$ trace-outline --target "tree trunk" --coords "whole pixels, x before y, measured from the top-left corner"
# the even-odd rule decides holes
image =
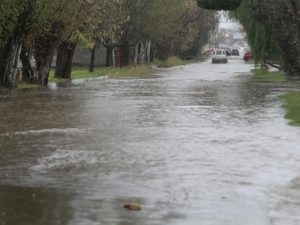
[[[13,36],[9,38],[7,42],[1,47],[0,48],[0,86],[6,87],[9,88],[14,87],[16,84],[16,76],[18,68],[18,61],[20,54],[21,49],[21,45],[18,40],[18,36],[17,35],[13,35]]]
[[[136,49],[132,46],[130,46],[129,51],[129,57],[128,58],[129,64],[133,65],[134,63],[134,49]]]
[[[139,60],[139,64],[142,65],[144,64],[146,51],[146,47],[143,42],[142,44],[141,42],[140,49]]]
[[[151,59],[151,41],[147,41],[146,46],[146,53],[147,63],[150,63]]]
[[[20,57],[22,64],[22,81],[25,82],[30,83],[34,82],[34,76],[35,78],[34,69],[32,67],[31,63],[30,61],[32,56],[28,50],[23,46],[21,52]]]
[[[291,43],[290,41],[286,42],[287,41],[281,41],[280,40],[279,45],[283,52],[283,67],[284,71],[290,74],[300,74],[300,44],[298,39],[295,43]],[[294,36],[296,35],[292,34],[290,35],[296,37]]]
[[[89,68],[89,72],[92,72],[90,73],[94,72],[95,58],[95,56],[96,46],[90,50],[91,54],[90,64]]]
[[[38,74],[39,83],[43,86],[47,86],[48,84],[49,75],[50,69],[50,63],[47,63],[43,64],[39,64],[38,69],[38,71],[37,69],[39,76]]]
[[[107,52],[106,50],[106,67],[110,67],[111,65],[112,62],[113,64],[112,56],[113,58],[113,48],[109,45],[107,45],[106,48]]]
[[[55,77],[60,78],[71,79],[72,63],[74,52],[76,47],[76,43],[68,41],[62,41],[58,47],[57,52],[56,66],[55,73]]]
[[[138,60],[139,48],[139,43],[138,43],[135,45],[134,52],[133,64],[136,65],[138,64]]]
[[[152,51],[151,57],[151,61],[155,61],[154,60],[157,56],[157,50],[156,46],[158,45],[155,44],[153,45],[151,46],[153,46]]]
[[[128,64],[130,60],[130,51],[128,43],[124,43],[124,44],[121,49],[121,66],[128,65]]]
[[[115,50],[113,47],[112,52],[112,67],[115,68],[116,66],[116,57]]]
[[[47,86],[48,84],[48,79],[51,65],[55,51],[59,43],[59,39],[55,38],[52,37],[54,36],[45,36],[35,40],[35,50],[36,68],[38,75],[38,80],[37,82],[43,86]]]

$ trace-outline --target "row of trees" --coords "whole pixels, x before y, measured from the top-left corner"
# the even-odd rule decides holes
[[[33,78],[37,80],[43,85],[46,85],[48,81],[49,68],[51,64],[53,56],[60,41],[72,37],[78,27],[77,25],[81,19],[81,14],[76,13],[82,11],[83,4],[82,0],[54,0],[50,1],[46,0],[1,0],[0,7],[0,77],[2,86],[11,87],[15,86],[16,82],[17,65],[20,57],[23,65],[24,79],[33,82]],[[31,66],[30,58],[32,54],[36,62],[36,76]]]
[[[231,14],[243,24],[248,35],[248,39],[255,56],[256,61],[266,63],[270,63],[275,62],[281,64],[282,69],[289,74],[300,74],[300,0],[198,0],[198,4],[203,8],[219,10],[219,9],[230,10],[234,10]]]
[[[116,47],[123,53],[122,64],[141,64],[149,62],[154,56],[164,60],[172,54],[184,58],[196,56],[201,48],[209,39],[211,31],[215,29],[217,22],[217,16],[215,12],[198,8],[196,0],[98,0],[0,0],[0,86],[11,87],[16,86],[16,77],[19,58],[22,63],[22,79],[26,82],[36,82],[47,86],[49,73],[53,56],[57,54],[56,68],[55,73],[57,77],[71,78],[72,60],[75,48],[78,44],[91,50],[91,70],[93,70],[93,59],[97,45],[104,45],[107,50],[106,62],[107,66],[116,64],[114,55]]]

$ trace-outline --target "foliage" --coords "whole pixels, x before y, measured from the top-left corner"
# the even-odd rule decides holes
[[[281,99],[285,102],[284,107],[287,111],[286,118],[290,119],[291,121],[290,123],[291,125],[300,126],[300,92],[291,92],[281,96]]]
[[[3,62],[0,76],[6,82],[2,82],[2,85],[9,86],[15,86],[16,66],[18,65],[11,59],[16,59],[19,57],[21,46],[28,52],[32,53],[35,57],[37,70],[37,81],[45,85],[47,85],[49,65],[51,62],[56,48],[61,40],[70,37],[76,29],[78,25],[78,15],[80,15],[81,7],[86,0],[54,0],[50,1],[46,0],[13,0],[10,2],[6,0],[1,0],[0,9],[1,13],[0,22],[0,38],[1,46],[0,57]],[[13,69],[2,69],[11,67]]]
[[[118,43],[124,32],[124,25],[128,22],[129,18],[125,10],[124,0],[91,0],[86,3],[85,8],[86,16],[84,20],[83,19],[82,29],[85,35],[85,39],[90,41],[89,47],[93,48],[99,41],[106,44],[113,44]]]
[[[290,74],[295,74],[300,75],[300,14],[300,5],[299,0],[293,0],[289,1],[283,0],[236,0],[198,0],[198,4],[203,7],[211,9],[223,10],[232,9],[237,9],[237,17],[244,24],[249,35],[249,41],[256,55],[256,59],[261,60],[274,56],[277,61],[281,60],[284,71]],[[233,1],[237,3],[241,1],[241,5],[239,8],[235,7],[231,7]]]
[[[26,1],[18,0],[0,0],[0,46],[4,44],[11,35],[18,25],[18,16],[22,11]]]
[[[145,0],[141,0],[140,3],[143,6],[140,13],[134,14],[136,11],[131,12],[131,18],[128,30],[128,39],[130,43],[134,42],[150,40],[153,42],[156,57],[162,60],[166,59],[173,54],[184,58],[190,54],[196,56],[202,47],[209,39],[211,31],[214,30],[217,24],[217,18],[215,12],[205,10],[198,8],[196,0],[159,0],[153,1]]]
[[[78,17],[81,5],[86,0],[66,0],[62,1],[58,0],[54,0],[50,1],[46,0],[1,0],[0,9],[0,43],[4,43],[13,32],[17,32],[21,34],[21,41],[29,47],[33,45],[35,37],[40,37],[51,32],[51,35],[69,35],[70,33],[78,23]]]
[[[254,56],[255,61],[257,64],[262,63],[266,61],[272,61],[281,64],[282,59],[281,58],[282,53],[279,48],[278,44],[268,30],[268,27],[264,24],[255,19],[255,16],[252,11],[249,5],[249,1],[243,1],[241,5],[237,10],[230,13],[231,17],[238,19],[243,26],[247,34],[248,42],[250,46]]]
[[[27,29],[29,30],[26,39],[26,43],[28,47],[32,47],[31,45],[38,39],[42,39],[46,36],[51,36],[60,40],[69,38],[76,32],[80,21],[82,18],[81,13],[83,2],[84,4],[85,0],[54,0],[50,1],[46,0],[35,0],[35,3],[32,9],[29,21],[26,25]]]
[[[68,41],[74,43],[80,42],[83,46],[93,49],[99,41],[111,51],[110,57],[114,59],[112,49],[116,46],[124,48],[124,55],[129,54],[130,46],[139,46],[139,54],[147,49],[147,63],[150,59],[150,50],[152,46],[152,55],[164,60],[173,54],[181,58],[189,58],[197,55],[210,36],[211,31],[216,27],[217,22],[216,13],[198,8],[196,0],[121,0],[4,0],[0,0],[0,47],[7,45],[1,49],[0,54],[4,62],[9,58],[7,52],[12,52],[17,59],[19,46],[23,46],[25,57],[33,54],[36,62],[37,77],[33,71],[29,77],[36,79],[41,83],[47,85],[49,66],[56,49],[61,42]],[[17,50],[13,52],[8,44],[13,42]],[[15,76],[15,72],[8,76],[13,81]],[[31,72],[29,60],[24,61]],[[11,59],[10,66],[14,65]],[[8,77],[7,73],[2,77]],[[136,45],[142,43],[144,45]]]
[[[248,6],[252,8],[251,9],[255,17],[255,19],[265,25],[272,38],[278,45],[280,49],[283,63],[283,67],[284,71],[290,74],[296,74],[300,75],[300,10],[300,5],[299,0],[293,0],[289,1],[283,0],[265,0],[261,1],[251,0],[243,0],[248,2]]]
[[[218,10],[234,10],[238,8],[242,0],[198,0],[198,2],[199,6],[207,9]]]

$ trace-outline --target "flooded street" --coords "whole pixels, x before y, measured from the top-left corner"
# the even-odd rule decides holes
[[[251,65],[239,60],[233,60],[225,65],[213,65],[208,61],[160,71],[154,76],[141,79],[95,79],[40,91],[26,91],[0,96],[0,202],[0,225],[184,225],[300,225],[300,128],[288,126],[282,102],[276,97],[286,91],[286,87],[251,80]],[[123,203],[138,202],[143,209],[139,212],[130,212],[123,208]]]

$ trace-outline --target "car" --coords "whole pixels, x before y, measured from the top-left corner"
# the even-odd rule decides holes
[[[231,56],[232,55],[231,50],[230,48],[225,48],[224,51],[225,49],[226,56]]]
[[[227,63],[228,61],[227,56],[225,50],[219,49],[213,51],[212,63]]]
[[[248,51],[244,54],[244,58],[243,56],[244,60],[244,61],[248,61],[252,59],[253,59],[253,57],[252,52]]]
[[[234,56],[239,56],[240,54],[239,55],[239,50],[238,49],[234,49],[231,51],[231,55]]]

